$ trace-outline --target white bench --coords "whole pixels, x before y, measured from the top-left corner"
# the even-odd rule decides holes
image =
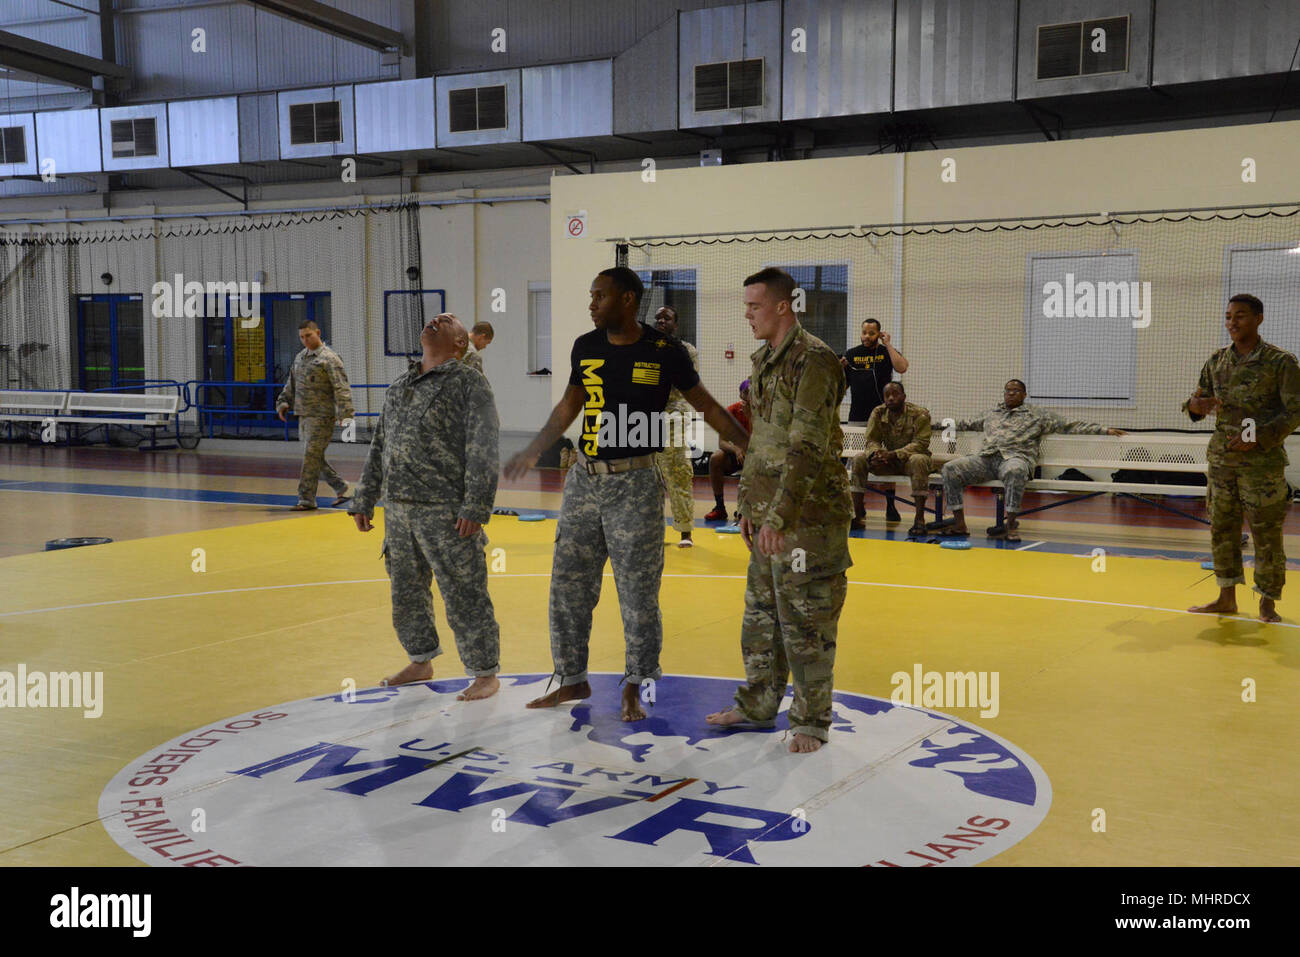
[[[68,392],[49,392],[33,390],[0,390],[0,420],[9,421],[40,421],[63,412],[67,409]]]
[[[155,395],[130,393],[52,392],[0,390],[0,420],[50,422],[58,425],[102,427],[113,425],[152,430],[149,449],[173,448],[173,446],[157,446],[157,430],[172,425],[180,405],[180,395]]]
[[[1129,496],[1178,515],[1208,524],[1207,520],[1161,502],[1151,500],[1150,496],[1206,497],[1206,486],[1139,482],[1115,482],[1110,475],[1121,469],[1205,475],[1207,466],[1206,453],[1210,432],[1196,434],[1138,433],[1119,436],[1055,434],[1044,437],[1038,465],[1043,477],[1027,481],[1025,491],[1068,493],[1068,498],[1020,512],[1024,515],[1106,493]],[[983,432],[959,432],[952,442],[944,442],[939,431],[932,433],[931,452],[937,465],[958,457],[978,453],[983,443]],[[865,426],[842,426],[845,435],[844,454],[850,458],[865,450]],[[1001,481],[978,482],[979,487],[995,488],[997,525],[1004,522],[1005,510]],[[908,476],[870,474],[867,480],[872,484],[911,484]],[[943,518],[942,478],[937,471],[930,476],[930,486],[938,486],[935,510],[937,520]],[[1069,468],[1089,475],[1090,481],[1063,479],[1059,476]]]

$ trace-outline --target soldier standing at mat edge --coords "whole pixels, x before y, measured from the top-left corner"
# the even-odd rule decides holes
[[[347,482],[325,461],[325,452],[332,437],[335,421],[341,425],[355,415],[349,383],[340,357],[322,341],[318,324],[307,319],[299,325],[299,337],[304,348],[294,359],[286,384],[276,399],[276,410],[281,421],[287,421],[286,412],[291,408],[299,418],[300,439],[306,444],[298,491],[298,500],[292,510],[304,511],[317,509],[316,494],[319,481],[322,476],[338,496],[331,504],[337,507],[351,497]]]
[[[1267,622],[1281,621],[1275,609],[1285,581],[1286,560],[1283,545],[1283,524],[1289,503],[1285,471],[1288,460],[1284,447],[1285,438],[1300,424],[1300,368],[1294,355],[1263,341],[1257,331],[1263,319],[1263,303],[1254,295],[1240,294],[1230,298],[1224,320],[1232,344],[1214,353],[1203,367],[1196,392],[1182,406],[1194,422],[1215,413],[1216,424],[1207,449],[1208,475],[1207,496],[1215,574],[1220,593],[1216,601],[1188,609],[1195,613],[1236,614],[1235,585],[1245,583],[1240,540],[1243,517],[1249,525],[1255,546],[1255,591],[1260,595],[1259,620]]]
[[[474,681],[457,700],[487,698],[499,688],[499,631],[488,589],[483,526],[489,519],[498,482],[499,423],[492,390],[483,376],[456,359],[464,329],[454,317],[444,313],[428,321],[421,335],[423,358],[395,380],[389,389],[350,513],[360,531],[370,532],[374,506],[382,491],[385,502],[384,556],[391,583],[393,625],[411,664],[381,682],[385,687],[431,679],[433,658],[442,653],[436,629],[430,586],[435,575],[461,660]]]
[[[793,277],[771,266],[745,279],[745,312],[755,337],[767,343],[754,353],[750,390],[753,429],[740,483],[740,532],[750,550],[741,641],[747,684],[736,691],[734,707],[706,716],[711,725],[773,727],[790,675],[795,697],[789,710],[790,752],[816,752],[829,738],[838,619],[846,597],[850,503],[847,476],[840,461],[843,439],[838,410],[846,389],[845,377],[836,353],[800,325],[792,309]]]
[[[644,287],[636,273],[623,266],[601,271],[591,283],[589,313],[595,329],[576,339],[571,354],[571,374],[565,392],[539,435],[503,468],[506,478],[519,479],[582,413],[581,457],[567,472],[557,527],[549,601],[549,620],[554,673],[561,687],[528,703],[528,708],[549,708],[592,695],[587,670],[593,611],[600,597],[604,564],[610,562],[618,593],[626,647],[621,716],[627,722],[647,717],[638,695],[641,682],[659,679],[662,630],[659,597],[664,559],[663,483],[655,466],[655,453],[663,449],[664,413],[672,386],[722,435],[743,449],[749,438],[732,416],[708,393],[680,342],[637,320]]]

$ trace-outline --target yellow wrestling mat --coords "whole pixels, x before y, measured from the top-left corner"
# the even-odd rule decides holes
[[[656,731],[683,740],[674,762],[696,760],[665,836],[606,827],[598,848],[676,848],[668,863],[735,862],[718,849],[727,829],[700,823],[704,799],[730,800],[733,830],[770,849],[799,848],[803,814],[816,834],[843,791],[874,796],[851,809],[865,828],[889,806],[952,814],[934,795],[951,785],[975,803],[904,847],[867,848],[861,863],[965,863],[966,855],[1002,865],[1283,865],[1300,863],[1300,768],[1291,739],[1300,699],[1300,626],[1188,615],[1180,610],[1214,592],[1197,563],[1109,556],[1101,573],[1081,546],[1079,556],[852,539],[855,568],[840,625],[835,677],[845,715],[829,746],[814,756],[788,755],[777,732],[755,737],[744,760],[795,788],[806,774],[808,810],[772,805],[789,819],[778,828],[739,822],[768,781],[709,778],[722,756],[706,729]],[[109,834],[123,819],[100,801],[114,777],[122,784],[166,743],[241,715],[291,712],[286,704],[371,687],[406,661],[391,628],[380,509],[376,531],[363,535],[339,512],[0,559],[0,751],[6,771],[0,791],[0,863],[10,865],[122,865],[155,858]],[[300,744],[258,748],[252,719],[244,752],[227,743],[206,779],[170,795],[171,825],[218,849],[223,787],[278,782],[260,811],[237,822],[244,839],[287,807],[294,781],[329,773],[337,786],[344,773],[298,757],[295,765],[253,765],[328,740],[338,761],[392,728],[408,752],[433,751],[431,736],[464,719],[466,749],[449,784],[414,789],[402,806],[442,807],[443,820],[484,826],[511,811],[509,828],[562,841],[564,828],[597,827],[594,808],[665,807],[637,797],[644,752],[628,745],[615,771],[545,742],[569,727],[570,714],[526,712],[518,705],[544,684],[509,681],[496,701],[458,705],[436,689],[368,700],[367,723],[336,739],[298,719]],[[747,551],[739,537],[697,528],[695,549],[667,548],[662,589],[664,678],[654,706],[679,723],[720,706],[742,671],[738,647]],[[555,524],[496,517],[488,527],[491,592],[501,630],[502,675],[545,675],[551,670],[546,606]],[[623,665],[622,627],[609,574],[593,626],[590,670],[610,674],[590,703],[590,740],[603,742]],[[24,673],[102,672],[101,716],[85,718],[82,707],[18,707],[3,697],[6,672],[11,692]],[[912,723],[879,724],[870,697],[888,702],[901,677],[973,672],[997,700],[954,702],[951,682],[891,713]],[[1019,802],[1037,814],[1014,843],[990,849],[1001,818],[985,801]],[[173,808],[174,798],[213,789],[204,832]],[[433,662],[439,679],[463,674],[435,591],[444,655]],[[519,755],[548,770],[553,785],[519,783]],[[567,781],[568,790],[597,802],[568,817],[566,797],[542,799]],[[945,714],[944,732],[971,745],[961,754],[927,743]],[[367,786],[347,786],[311,795],[359,803]],[[364,829],[348,837],[359,851],[383,844],[383,833]],[[673,684],[667,676],[712,676],[726,681]],[[666,697],[689,684],[701,700]],[[409,755],[375,767],[405,768]],[[528,793],[541,802],[515,811]],[[520,863],[506,854],[483,863]],[[473,797],[494,784],[491,801]]]

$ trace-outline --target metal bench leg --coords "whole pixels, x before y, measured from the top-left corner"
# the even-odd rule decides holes
[[[996,519],[995,524],[1000,526],[1005,524],[1005,503],[1003,489],[995,489],[995,493],[996,511],[995,510]]]

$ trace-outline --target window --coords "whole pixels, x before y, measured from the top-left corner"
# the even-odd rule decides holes
[[[551,291],[549,283],[539,282],[530,282],[528,289],[528,312],[530,348],[529,355],[529,366],[530,374],[549,374],[552,367],[551,332]]]
[[[0,165],[26,163],[25,136],[25,128],[20,126],[0,128]]]
[[[1105,254],[1089,252],[1030,254],[1027,272],[1025,355],[1026,378],[1031,400],[1058,405],[1133,406],[1136,386],[1136,328],[1151,317],[1150,284],[1138,282],[1138,254],[1132,250],[1114,250]]]
[[[644,284],[645,290],[642,301],[642,321],[653,326],[655,314],[660,307],[669,306],[676,311],[678,318],[677,336],[682,340],[698,346],[699,340],[697,313],[696,269],[692,268],[675,269],[638,270],[637,274]]]
[[[341,111],[340,100],[289,105],[291,145],[336,142],[342,142]]]
[[[1128,40],[1129,16],[1116,17],[1038,27],[1037,44],[1037,78],[1041,80],[1120,72],[1126,72],[1128,68]]]
[[[1292,353],[1300,351],[1300,243],[1270,248],[1229,247],[1227,272],[1223,301],[1225,309],[1230,295],[1246,292],[1257,296],[1263,303],[1266,322],[1262,328],[1269,342]],[[1230,342],[1225,328],[1222,333],[1222,345],[1227,346]]]
[[[157,156],[156,119],[151,117],[141,118],[111,121],[110,129],[112,157],[117,158]]]
[[[700,65],[695,67],[695,111],[702,112],[750,107],[761,107],[763,103],[763,59],[759,58],[712,64]]]
[[[820,339],[837,354],[842,354],[849,346],[847,326],[849,313],[848,290],[848,266],[844,264],[822,265],[779,265],[795,279],[797,290],[803,290],[804,308],[798,315],[800,322],[807,331]],[[858,344],[855,336],[853,345]]]
[[[384,344],[385,356],[410,356],[422,354],[420,337],[426,321],[446,311],[445,290],[397,290],[384,292]]]
[[[508,125],[506,111],[506,89],[503,85],[449,91],[449,132],[470,132],[489,129],[505,129]]]

